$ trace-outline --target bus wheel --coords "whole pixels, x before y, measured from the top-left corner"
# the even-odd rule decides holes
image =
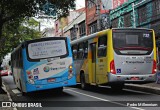
[[[124,85],[124,83],[118,83],[120,84],[116,83],[118,84],[112,84],[111,86],[112,90],[119,91],[121,91],[123,89]]]
[[[87,88],[87,84],[85,83],[85,79],[84,74],[83,72],[80,76],[81,87],[82,89],[86,89]]]
[[[22,80],[19,80],[20,86],[20,90],[22,94],[22,96],[25,96],[26,94],[27,93],[23,92],[21,81]]]
[[[56,88],[57,93],[58,92],[62,92],[63,91],[63,87],[58,87],[60,88]]]

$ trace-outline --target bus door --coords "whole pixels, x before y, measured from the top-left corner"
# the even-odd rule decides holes
[[[91,56],[92,62],[91,60],[92,64],[92,83],[96,83],[96,43],[92,43],[90,44],[91,48]]]

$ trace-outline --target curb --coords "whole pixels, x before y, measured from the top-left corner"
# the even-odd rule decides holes
[[[124,88],[126,89],[130,89],[139,91],[152,93],[157,94],[159,94],[160,96],[160,88],[148,86],[135,84],[125,84]]]

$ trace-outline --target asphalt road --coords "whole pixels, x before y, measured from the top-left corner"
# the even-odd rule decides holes
[[[24,102],[22,101],[33,102],[38,103],[39,101],[41,102],[43,107],[41,108],[30,108],[28,109],[47,110],[75,110],[159,110],[160,108],[160,107],[146,107],[145,103],[146,104],[150,104],[151,103],[155,105],[160,106],[160,95],[143,92],[130,90],[129,89],[125,89],[121,91],[117,92],[108,87],[92,87],[88,90],[81,90],[80,88],[76,87],[65,87],[62,93],[58,93],[54,90],[49,90],[34,92],[29,94],[25,96],[22,96],[22,95],[16,87],[13,81],[13,80],[12,76],[6,76],[2,78],[7,90],[10,94],[12,100],[15,101]],[[16,108],[19,110],[26,110],[29,108],[19,107],[21,108]],[[143,106],[136,106],[139,104],[145,105]],[[146,102],[148,101],[153,101],[151,102]],[[127,106],[127,104],[129,105],[131,106]],[[43,106],[48,106],[46,107]]]

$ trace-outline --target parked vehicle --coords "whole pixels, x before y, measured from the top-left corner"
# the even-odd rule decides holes
[[[1,68],[0,72],[1,76],[5,76],[12,75],[12,74],[11,70],[1,67]]]

